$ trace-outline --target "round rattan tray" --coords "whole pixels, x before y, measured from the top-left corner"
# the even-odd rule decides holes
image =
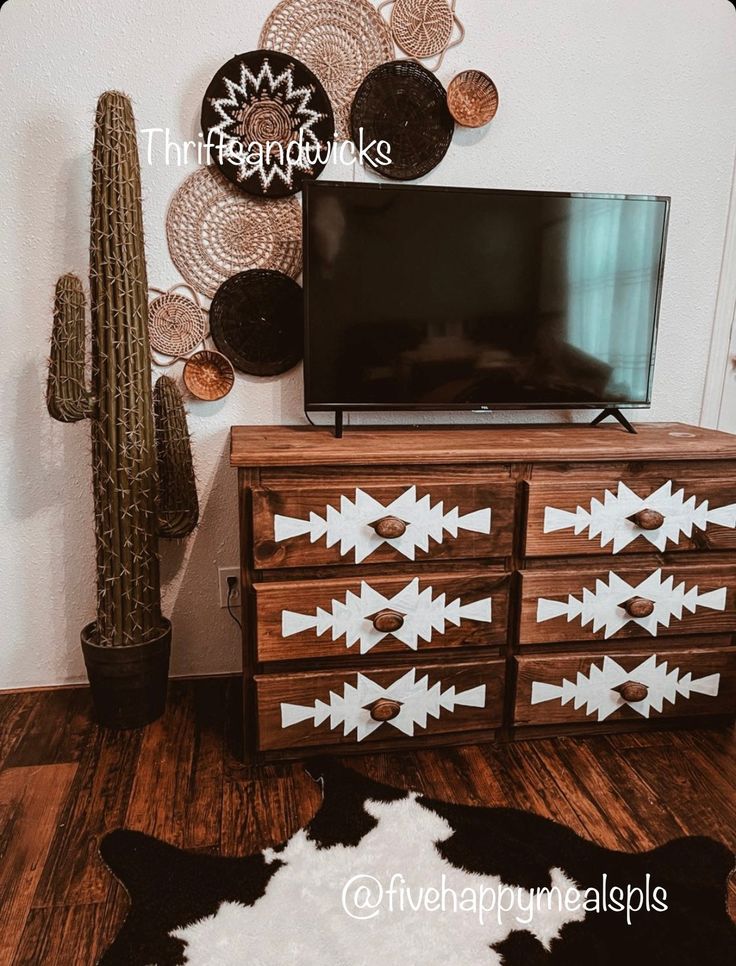
[[[304,314],[302,289],[293,279],[279,272],[255,270],[238,274],[227,280],[217,291],[210,307],[211,334],[217,348],[228,357],[235,367],[243,372],[260,376],[273,376],[284,372],[293,367],[303,356],[303,326]]]
[[[265,268],[281,271],[295,278],[300,274],[302,266],[302,230],[300,205],[295,198],[261,199],[240,192],[213,167],[203,167],[191,174],[176,191],[169,205],[166,224],[168,246],[173,261],[182,276],[194,289],[211,298],[226,279],[239,272],[257,268]]]
[[[423,66],[412,61],[398,60],[379,66],[368,75],[357,91],[351,114],[353,138],[357,143],[362,128],[364,143],[376,142],[376,147],[366,153],[368,162],[377,173],[395,180],[414,180],[427,174],[444,158],[452,139],[455,124],[448,109],[445,89],[436,77]],[[382,164],[378,148],[379,142],[390,144],[390,164]]]
[[[368,0],[282,0],[271,13],[263,27],[259,42],[261,47],[282,51],[297,58],[312,70],[324,85],[335,112],[336,138],[350,138],[350,109],[355,92],[366,75],[376,66],[391,59],[393,55],[393,42],[387,24]]]
[[[201,305],[196,291],[190,285],[180,284],[166,291],[158,289],[150,289],[155,295],[148,307],[149,334],[151,349],[163,355],[178,358],[188,355],[204,340],[207,330],[207,322],[205,312]],[[192,297],[176,292],[177,288],[186,288]]]
[[[203,100],[201,126],[205,142],[209,144],[213,162],[225,176],[239,188],[251,194],[275,197],[299,192],[304,178],[317,178],[329,159],[331,145],[334,138],[334,116],[330,101],[321,83],[310,69],[293,57],[273,50],[257,50],[236,56],[221,67],[210,82]]]

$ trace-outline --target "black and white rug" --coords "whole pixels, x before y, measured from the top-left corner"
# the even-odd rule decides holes
[[[362,966],[397,963],[413,966],[653,966],[722,966],[736,962],[736,929],[726,913],[726,879],[735,862],[731,852],[707,837],[680,839],[647,853],[625,854],[600,848],[554,822],[519,810],[451,805],[376,783],[333,762],[320,759],[307,769],[323,786],[324,800],[313,820],[280,848],[237,859],[188,853],[136,832],[119,830],[107,835],[100,846],[103,859],[131,896],[131,909],[119,934],[99,966]]]

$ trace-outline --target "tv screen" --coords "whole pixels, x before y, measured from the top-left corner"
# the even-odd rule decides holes
[[[463,409],[537,407],[645,406],[649,404],[669,201],[662,197],[554,193],[338,183],[314,181],[305,188],[305,296],[306,304],[305,403],[307,409]]]

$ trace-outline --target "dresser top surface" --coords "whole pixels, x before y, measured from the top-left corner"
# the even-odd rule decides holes
[[[736,435],[677,423],[643,423],[637,425],[637,435],[627,434],[617,423],[593,427],[582,425],[511,425],[470,427],[426,426],[346,427],[343,438],[334,438],[331,427],[291,426],[233,426],[231,433],[230,465],[241,467],[274,467],[379,465],[538,462],[622,460],[703,460],[736,458]]]

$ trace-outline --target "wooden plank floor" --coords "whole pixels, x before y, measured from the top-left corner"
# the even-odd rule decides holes
[[[126,911],[127,898],[99,861],[96,849],[99,836],[119,826],[142,830],[182,847],[242,855],[281,841],[310,819],[319,803],[318,789],[297,763],[268,766],[257,776],[238,761],[239,682],[233,678],[172,683],[167,716],[143,731],[115,734],[90,725],[86,689],[0,695],[0,965],[91,966],[115,933]],[[736,738],[733,728],[684,732],[648,732],[586,739],[554,739],[525,743],[350,758],[350,765],[385,783],[414,787],[430,795],[463,803],[515,806],[557,819],[605,847],[642,850],[684,834],[707,834],[736,850]]]

